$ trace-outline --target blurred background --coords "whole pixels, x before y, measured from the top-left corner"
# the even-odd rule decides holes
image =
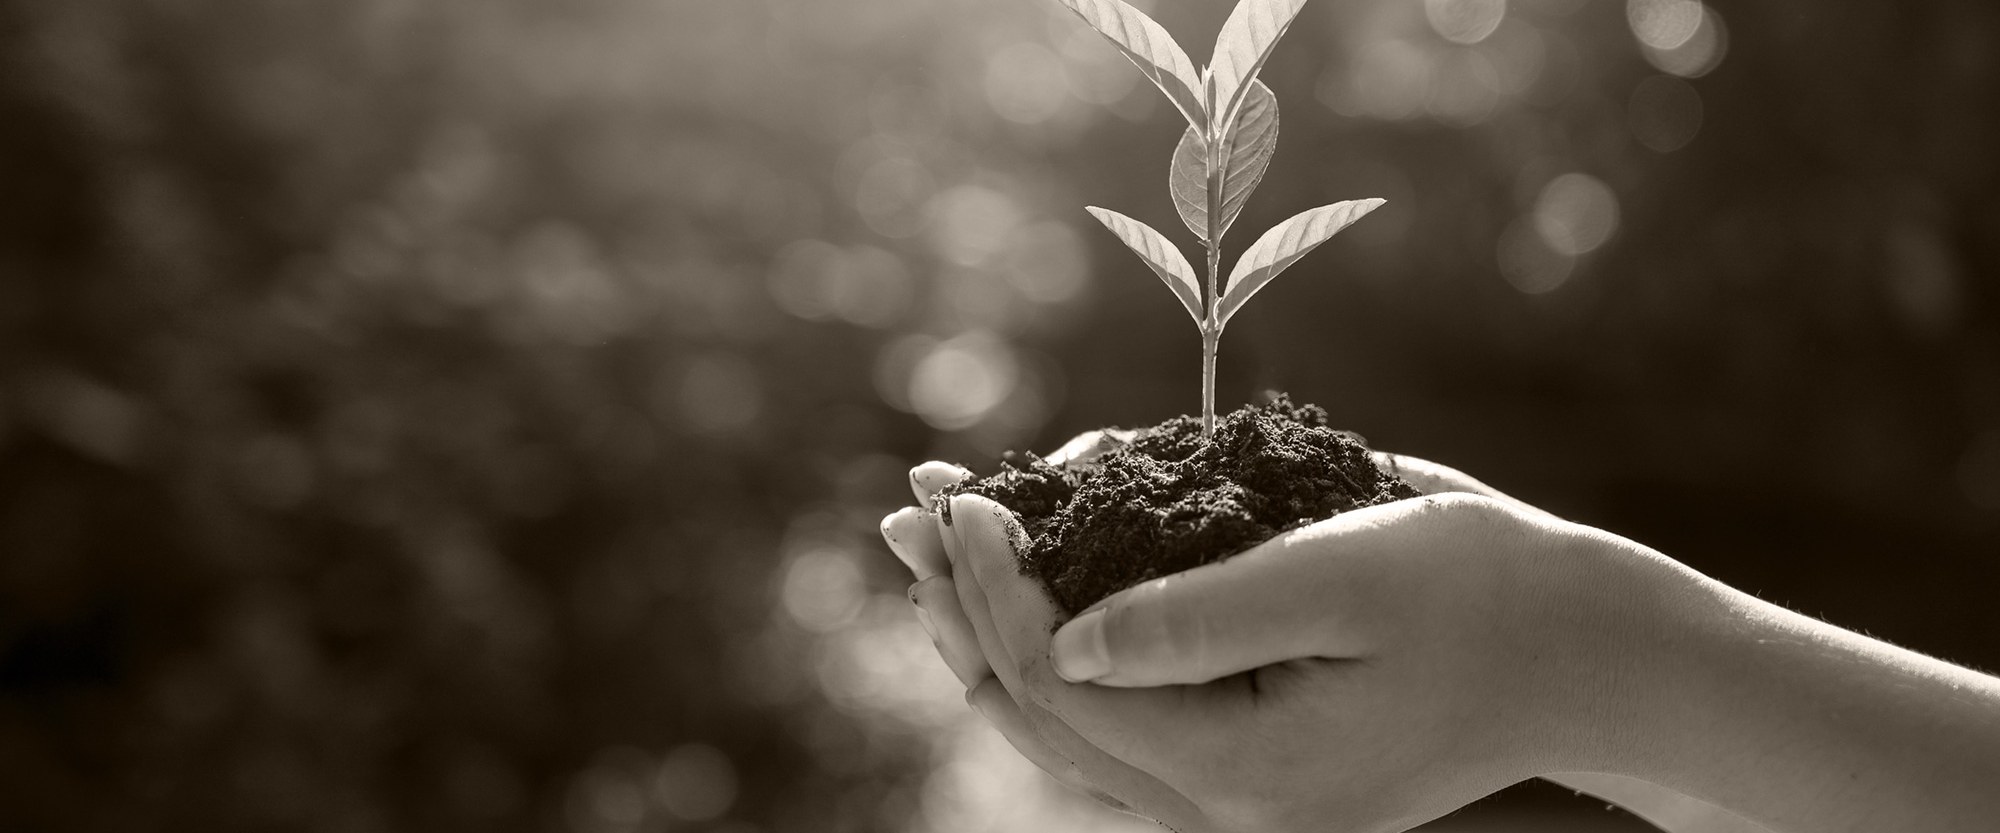
[[[576,833],[1142,830],[1068,798],[969,714],[901,595],[909,579],[875,534],[879,517],[909,500],[904,469],[932,457],[991,471],[998,453],[1197,409],[1198,338],[1174,299],[1081,209],[1107,205],[1187,244],[1164,182],[1181,119],[1124,59],[1049,0],[8,0],[0,3],[0,830],[572,831]],[[1308,207],[1358,196],[1390,200],[1251,303],[1222,342],[1221,406],[1284,389],[1383,447],[1445,461],[1553,511],[1633,537],[1762,597],[1966,664],[2000,668],[2000,161],[2000,9],[1982,1],[1320,0],[1309,5],[1263,74],[1284,108],[1278,156],[1228,244]],[[1528,785],[1439,823],[1454,830],[1644,830],[1586,799]],[[1203,62],[1225,0],[1140,1]]]

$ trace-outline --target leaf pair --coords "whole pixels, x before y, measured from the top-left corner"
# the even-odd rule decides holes
[[[1288,267],[1346,227],[1384,203],[1382,199],[1365,199],[1339,202],[1300,213],[1270,229],[1249,248],[1235,264],[1216,312],[1215,326],[1218,332],[1246,301]],[[1204,324],[1204,311],[1195,270],[1176,247],[1161,234],[1140,221],[1107,209],[1090,206],[1087,210],[1132,249],[1169,287],[1198,325]]]
[[[1177,106],[1192,127],[1206,135],[1220,135],[1226,129],[1244,100],[1253,80],[1306,0],[1244,0],[1235,7],[1218,36],[1208,72],[1199,74],[1183,49],[1157,23],[1122,0],[1060,0],[1113,43]]]
[[[1190,126],[1176,149],[1170,167],[1169,187],[1176,209],[1188,228],[1206,244],[1220,240],[1262,179],[1275,152],[1279,128],[1278,102],[1267,86],[1253,79],[1241,114],[1218,148],[1217,170],[1210,170],[1210,143],[1203,133]],[[1220,210],[1213,232],[1216,241],[1210,240],[1209,207],[1212,190],[1220,191],[1215,198]]]
[[[1179,216],[1210,250],[1210,286],[1221,296],[1204,299],[1196,273],[1178,249],[1150,226],[1116,212],[1091,206],[1088,210],[1146,262],[1182,303],[1201,329],[1217,333],[1247,300],[1292,263],[1383,202],[1378,199],[1346,201],[1300,213],[1266,232],[1238,259],[1226,284],[1216,287],[1214,270],[1221,239],[1265,174],[1275,150],[1280,120],[1275,96],[1256,76],[1306,0],[1239,0],[1216,40],[1211,66],[1200,73],[1163,27],[1121,0],[1061,0],[1097,31],[1106,36],[1165,93],[1190,123],[1176,149],[1170,169],[1170,190]]]

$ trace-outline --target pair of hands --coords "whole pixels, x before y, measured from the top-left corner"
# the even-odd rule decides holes
[[[910,473],[917,504],[884,518],[884,538],[920,579],[910,590],[920,620],[967,691],[967,701],[1027,757],[1060,781],[1117,808],[1155,819],[1178,831],[1406,830],[1518,781],[1547,773],[1593,770],[1612,739],[1616,716],[1602,713],[1605,689],[1619,687],[1625,613],[1646,600],[1617,578],[1619,539],[1541,513],[1451,469],[1414,458],[1382,457],[1428,496],[1347,513],[1289,533],[1227,560],[1124,590],[1067,622],[1037,581],[1016,567],[1017,525],[1010,511],[978,495],[953,496],[950,525],[926,509],[937,490],[970,475],[953,465],[927,462]],[[1056,461],[1092,444],[1082,437],[1057,454]]]

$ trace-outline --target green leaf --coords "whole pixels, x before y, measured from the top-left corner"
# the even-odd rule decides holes
[[[1162,27],[1144,14],[1121,0],[1060,0],[1063,4],[1077,14],[1091,27],[1109,40],[1151,80],[1162,90],[1193,127],[1206,131],[1208,123],[1208,114],[1200,93],[1202,82],[1195,66],[1184,51]]]
[[[1235,265],[1218,309],[1218,325],[1224,325],[1246,301],[1281,272],[1336,233],[1384,203],[1383,199],[1364,199],[1336,203],[1302,212],[1270,229],[1247,250]]]
[[[1096,207],[1087,207],[1087,211],[1116,235],[1131,249],[1166,283],[1197,323],[1201,323],[1203,317],[1199,286],[1193,269],[1179,250],[1161,234],[1145,224],[1114,211]]]
[[[1262,82],[1253,80],[1243,111],[1223,148],[1224,168],[1222,179],[1221,215],[1216,234],[1218,239],[1227,231],[1264,175],[1274,154],[1279,130],[1279,112],[1275,97]],[[1179,214],[1188,227],[1204,242],[1208,242],[1208,144],[1202,132],[1190,128],[1185,133],[1173,156],[1170,173],[1170,191]]]
[[[1236,112],[1250,86],[1275,46],[1307,0],[1240,0],[1220,31],[1208,69],[1214,77],[1216,110],[1210,115],[1216,124],[1226,125]]]

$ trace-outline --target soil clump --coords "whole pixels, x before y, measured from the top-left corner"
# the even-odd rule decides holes
[[[1314,405],[1295,405],[1281,393],[1265,404],[1248,405],[1218,420],[1213,442],[1203,442],[1199,418],[1183,416],[1133,432],[1107,430],[1096,451],[1059,466],[1032,454],[1009,454],[1000,472],[940,490],[940,506],[953,494],[974,493],[993,499],[1018,515],[1028,541],[1019,554],[1023,571],[1039,578],[1070,616],[1123,588],[1235,555],[1281,533],[1354,509],[1420,495],[1417,489],[1376,465],[1360,436],[1328,427],[1326,411]]]

